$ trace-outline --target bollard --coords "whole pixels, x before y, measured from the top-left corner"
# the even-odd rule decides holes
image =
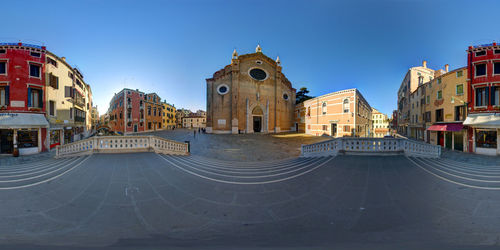
[[[190,153],[190,141],[186,141],[184,142],[188,144],[188,153]]]

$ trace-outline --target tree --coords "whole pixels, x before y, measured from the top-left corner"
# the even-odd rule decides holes
[[[305,101],[314,98],[311,96],[307,95],[310,91],[305,87],[301,87],[296,93],[296,104],[297,104],[301,103]]]

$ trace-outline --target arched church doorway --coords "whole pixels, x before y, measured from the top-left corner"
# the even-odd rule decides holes
[[[258,106],[257,106],[252,110],[253,124],[253,131],[256,132],[262,132],[262,127],[263,113],[262,109]]]

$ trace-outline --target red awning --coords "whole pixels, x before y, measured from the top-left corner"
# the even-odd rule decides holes
[[[438,124],[430,126],[427,130],[434,131],[452,131],[456,132],[462,130],[463,128],[463,124],[461,123],[449,123],[447,124]]]

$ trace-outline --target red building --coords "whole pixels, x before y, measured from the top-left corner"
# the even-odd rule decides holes
[[[15,148],[19,148],[20,154],[26,154],[35,153],[47,150],[48,141],[47,136],[47,129],[49,125],[44,115],[46,110],[45,104],[45,61],[46,47],[20,43],[0,43],[0,154],[5,154],[12,153]]]
[[[145,131],[145,94],[138,90],[124,89],[121,91],[112,98],[108,112],[110,116],[109,127],[110,125],[111,130],[125,134],[127,133],[140,132]]]
[[[495,43],[476,46],[470,46],[467,51],[468,55],[468,115],[463,124],[469,126],[468,133],[468,139],[469,151],[482,154],[495,155],[500,155],[500,148],[498,144],[500,133],[500,46]]]

